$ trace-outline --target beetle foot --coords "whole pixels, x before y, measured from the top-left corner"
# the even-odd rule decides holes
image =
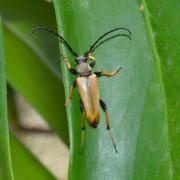
[[[120,67],[117,69],[117,73],[124,68]]]
[[[115,148],[115,152],[118,153],[118,151],[116,147],[116,145],[113,147]]]

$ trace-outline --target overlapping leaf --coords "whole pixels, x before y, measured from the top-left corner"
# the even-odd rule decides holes
[[[62,139],[67,145],[68,143],[67,123],[63,103],[64,105],[64,91],[60,77],[59,64],[58,66],[59,56],[57,46],[57,40],[53,37],[46,33],[39,33],[32,36],[30,35],[32,28],[39,26],[47,26],[53,29],[56,29],[55,17],[53,8],[51,4],[42,0],[34,1],[25,2],[27,1],[17,0],[12,7],[12,1],[6,0],[2,0],[0,3],[0,11],[3,16],[5,31],[5,47],[7,66],[7,78],[12,87],[25,97],[28,102],[42,115],[49,125]]]

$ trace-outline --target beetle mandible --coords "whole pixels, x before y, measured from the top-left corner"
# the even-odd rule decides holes
[[[62,36],[55,32],[51,29],[44,27],[38,27],[33,29],[32,33],[40,30],[49,32],[58,37],[60,41],[71,53],[75,58],[76,68],[72,68],[67,58],[63,57],[65,63],[70,73],[77,76],[76,80],[74,80],[71,86],[68,98],[65,104],[66,107],[71,100],[74,88],[77,87],[80,97],[80,109],[82,113],[82,127],[81,148],[81,152],[83,152],[84,140],[85,120],[85,116],[87,119],[89,124],[94,128],[96,128],[99,122],[100,118],[100,106],[105,113],[106,123],[106,127],[108,131],[114,147],[116,153],[117,151],[118,153],[115,142],[111,133],[110,128],[109,117],[106,104],[100,97],[99,95],[98,82],[98,78],[104,76],[111,77],[117,74],[122,68],[119,68],[115,71],[111,73],[104,71],[97,71],[93,72],[93,68],[96,63],[96,61],[92,53],[94,52],[96,48],[107,41],[119,36],[123,36],[129,38],[131,41],[131,31],[127,28],[116,28],[109,31],[103,34],[90,46],[89,50],[82,55],[79,56],[72,48],[66,40]],[[122,33],[113,35],[109,37],[110,34],[119,30],[123,30],[129,34]],[[109,36],[105,39],[102,39],[107,36]]]

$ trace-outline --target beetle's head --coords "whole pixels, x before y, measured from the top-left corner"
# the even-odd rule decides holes
[[[75,60],[76,63],[79,64],[83,62],[86,62],[87,61],[87,57],[83,55],[82,56],[78,56]]]
[[[95,58],[93,57],[91,53],[87,53],[89,54],[85,54],[81,56],[78,56],[75,60],[76,63],[79,64],[83,62],[87,62],[88,60],[95,61]]]

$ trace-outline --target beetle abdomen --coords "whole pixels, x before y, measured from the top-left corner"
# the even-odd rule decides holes
[[[98,122],[99,124],[100,114],[100,110],[99,97],[98,84],[98,80],[96,75],[94,74],[90,75],[92,76],[86,77],[78,77],[76,81],[78,90],[79,93],[83,104],[83,106],[85,110],[88,121],[93,127],[97,127]]]

